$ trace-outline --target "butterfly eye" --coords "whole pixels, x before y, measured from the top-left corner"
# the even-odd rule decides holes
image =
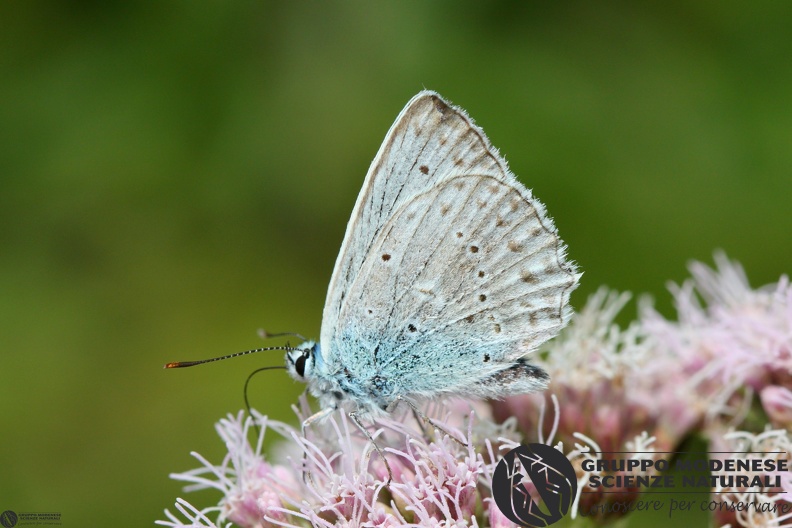
[[[305,364],[307,356],[307,353],[304,353],[297,358],[295,362],[295,370],[300,377],[304,377],[305,368]]]

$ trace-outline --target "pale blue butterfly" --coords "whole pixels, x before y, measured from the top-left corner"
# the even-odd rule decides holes
[[[581,275],[566,257],[566,248],[541,203],[510,172],[504,159],[462,109],[451,105],[434,92],[424,90],[410,100],[392,126],[370,168],[354,208],[332,276],[324,309],[319,343],[310,340],[286,352],[286,368],[295,379],[307,383],[309,392],[319,400],[322,410],[304,422],[304,426],[340,408],[347,412],[365,433],[358,414],[373,416],[392,410],[399,402],[407,402],[417,413],[416,401],[446,396],[497,398],[545,389],[550,378],[542,369],[527,362],[526,355],[557,334],[570,320],[569,298]]]
[[[545,389],[549,376],[524,357],[562,329],[570,318],[569,297],[580,277],[542,204],[514,176],[483,133],[461,109],[450,105],[433,91],[422,91],[407,104],[392,126],[370,168],[352,214],[328,289],[319,342],[308,341],[286,355],[287,367],[293,378],[307,383],[308,389],[323,407],[308,423],[337,409],[374,415],[391,410],[398,402],[446,396],[496,398]]]

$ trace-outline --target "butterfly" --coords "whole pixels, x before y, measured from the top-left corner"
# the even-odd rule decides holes
[[[319,341],[307,341],[295,348],[286,347],[286,368],[292,377],[307,384],[308,391],[319,400],[321,410],[303,422],[303,428],[341,408],[371,440],[359,417],[379,417],[404,402],[428,422],[415,404],[420,401],[445,397],[494,398],[543,390],[550,380],[546,372],[525,357],[560,332],[572,316],[568,300],[581,275],[566,257],[566,247],[542,204],[512,175],[505,161],[463,109],[451,105],[435,92],[423,90],[409,101],[391,127],[371,165],[349,221],[327,292]],[[243,352],[209,360],[166,364],[166,368],[184,367],[279,347],[271,347]]]
[[[350,413],[377,417],[405,401],[415,409],[415,401],[448,396],[471,398],[497,398],[545,389],[550,378],[541,368],[529,363],[525,357],[559,332],[570,319],[569,297],[580,276],[543,205],[510,172],[505,161],[463,109],[453,106],[433,91],[422,91],[410,100],[394,122],[371,165],[349,221],[327,292],[319,342],[308,341],[286,354],[287,371],[318,399],[322,410],[305,421],[309,423],[340,408]]]

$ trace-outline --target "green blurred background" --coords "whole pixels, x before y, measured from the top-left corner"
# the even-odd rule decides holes
[[[180,371],[163,371],[166,361],[204,358],[260,346],[257,328],[318,336],[326,287],[350,212],[367,169],[393,119],[410,97],[426,86],[467,109],[509,161],[516,175],[544,201],[585,275],[572,303],[579,307],[600,284],[654,295],[663,313],[672,314],[665,282],[684,280],[689,259],[710,260],[716,247],[742,262],[755,286],[792,271],[790,199],[792,190],[792,3],[711,1],[560,3],[485,2],[128,2],[30,0],[0,3],[0,418],[0,510],[61,512],[64,526],[148,525],[183,492],[167,473],[192,468],[191,449],[219,462],[224,450],[213,429],[215,420],[242,407],[242,383],[255,367],[283,362],[279,352]],[[289,407],[302,389],[277,370],[254,379],[251,396],[257,408],[277,419],[293,420]],[[218,496],[208,494],[195,502],[206,506]]]

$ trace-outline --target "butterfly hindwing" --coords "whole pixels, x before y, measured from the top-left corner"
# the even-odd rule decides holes
[[[372,354],[372,367],[399,384],[399,393],[465,392],[465,386],[494,375],[557,333],[569,319],[568,297],[578,278],[572,266],[564,262],[564,248],[549,220],[526,189],[488,176],[468,175],[449,178],[430,190],[411,198],[393,213],[371,245],[355,280],[349,286],[339,321],[344,339],[331,342],[343,365],[361,364],[361,354]],[[442,367],[442,377],[432,374]]]

